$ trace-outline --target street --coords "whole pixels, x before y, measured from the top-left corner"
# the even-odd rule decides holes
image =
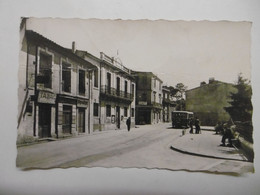
[[[212,145],[212,139],[218,142],[220,139],[219,135],[212,136],[213,132],[204,132],[201,134],[187,134],[182,137],[182,129],[172,129],[169,123],[160,123],[162,124],[140,126],[137,128],[132,128],[129,133],[126,129],[119,130],[99,132],[92,135],[88,135],[67,139],[36,144],[28,146],[18,147],[17,163],[17,167],[26,169],[33,168],[59,168],[80,167],[84,166],[89,167],[111,167],[134,168],[154,168],[174,170],[180,170],[199,171],[238,174],[242,172],[253,172],[253,164],[248,162],[237,160],[226,160],[225,157],[232,157],[240,158],[238,154],[234,154],[234,151],[226,151],[225,155],[223,159],[217,159],[184,154],[180,152],[172,150],[171,146],[175,144],[180,147],[185,147],[191,151],[202,152],[198,147],[204,143],[208,153],[215,155],[217,154],[209,150],[221,149],[216,144]],[[205,137],[212,137],[206,141]]]

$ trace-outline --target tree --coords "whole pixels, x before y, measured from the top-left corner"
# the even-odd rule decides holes
[[[183,84],[183,83],[180,83],[176,84],[175,88],[177,91],[177,93],[175,95],[177,101],[183,99],[184,99],[184,94],[187,88],[188,87]]]
[[[228,112],[231,117],[233,121],[239,121],[244,122],[253,120],[252,119],[252,109],[253,109],[251,100],[252,92],[251,86],[249,81],[243,77],[241,73],[238,75],[238,79],[235,86],[234,86],[237,90],[237,92],[235,93],[231,93],[230,95],[231,101],[229,101],[230,105],[229,107],[225,107],[224,109]]]
[[[175,90],[177,91],[174,96],[176,99],[177,106],[176,107],[177,110],[185,110],[185,103],[184,94],[187,88],[187,86],[186,86],[182,83],[178,83],[177,85],[176,83]]]

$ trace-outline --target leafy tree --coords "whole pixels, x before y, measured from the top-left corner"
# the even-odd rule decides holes
[[[185,110],[185,105],[184,94],[187,88],[187,86],[186,86],[182,83],[178,83],[177,85],[176,83],[175,90],[176,91],[174,96],[176,99],[177,107],[176,105],[176,110]]]
[[[252,92],[251,86],[249,81],[243,77],[241,73],[238,75],[238,79],[235,86],[234,86],[237,90],[237,92],[235,93],[231,93],[230,95],[231,101],[229,101],[230,105],[229,107],[225,107],[224,109],[228,112],[233,120],[234,121],[242,121],[240,122],[251,121],[252,119],[252,109],[253,109],[251,100]]]
[[[177,84],[176,84],[175,88],[177,91],[177,93],[175,95],[177,101],[180,100],[182,100],[184,98],[184,94],[187,88],[188,87],[183,84],[184,83],[179,83]]]

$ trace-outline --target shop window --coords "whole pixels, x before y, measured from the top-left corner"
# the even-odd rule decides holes
[[[93,110],[94,108],[93,113],[94,116],[98,116],[99,112],[98,111],[99,107],[98,103],[94,103],[94,107]]]
[[[98,71],[96,68],[94,71],[94,87],[98,87]]]
[[[111,116],[111,105],[106,105],[106,116],[109,117]]]
[[[128,111],[127,107],[124,107],[124,117],[127,117],[127,111]]]
[[[135,115],[135,109],[133,108],[131,108],[131,117],[134,117]]]
[[[71,90],[71,65],[66,63],[62,63],[62,91],[67,92],[69,92],[70,94]]]
[[[85,71],[83,70],[79,70],[79,94],[80,94],[84,95],[85,93]]]
[[[52,88],[52,56],[47,54],[41,53],[40,52],[40,56],[39,71],[39,76],[42,76],[43,78],[44,87],[47,88]]]

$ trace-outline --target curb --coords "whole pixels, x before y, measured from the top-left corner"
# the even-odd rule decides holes
[[[175,151],[185,154],[193,155],[196,156],[201,157],[212,158],[216,159],[229,160],[237,161],[248,162],[248,161],[243,158],[243,160],[231,158],[220,157],[209,155],[202,154],[190,152],[182,150],[172,146],[171,144],[170,148]]]

